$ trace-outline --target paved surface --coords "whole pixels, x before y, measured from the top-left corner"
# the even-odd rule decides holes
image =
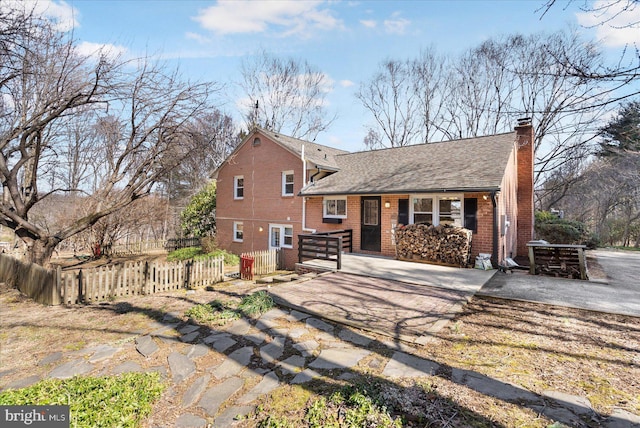
[[[400,261],[390,258],[347,253],[342,255],[342,264],[341,273],[360,275],[397,281],[420,285],[424,285],[465,292],[477,292],[497,271],[484,271],[476,269],[466,269],[415,262]],[[335,268],[336,263],[327,261],[313,260],[304,264],[316,264],[330,268]]]
[[[416,349],[393,341],[381,343],[359,332],[290,309],[273,309],[256,320],[241,319],[215,330],[208,327],[181,322],[175,318],[179,314],[167,314],[162,322],[150,321],[145,331],[124,343],[102,345],[64,353],[57,352],[43,358],[39,365],[51,365],[48,378],[68,378],[78,375],[94,375],[115,374],[130,371],[157,371],[170,382],[170,388],[163,398],[178,405],[178,409],[169,420],[147,420],[150,427],[231,427],[238,416],[246,415],[254,410],[257,399],[285,384],[302,384],[318,378],[329,377],[347,379],[362,371],[392,380],[398,378],[424,378],[451,369],[451,380],[486,395],[528,407],[568,426],[574,426],[580,415],[594,413],[587,398],[548,391],[539,395],[517,386],[487,377],[476,372],[450,367],[416,356]],[[619,410],[600,425],[609,428],[639,426],[640,416]],[[19,380],[8,386],[15,388],[27,386],[40,380],[36,375]],[[381,352],[385,348],[392,352]]]
[[[625,315],[640,316],[640,252],[614,251],[599,250],[594,253],[607,276],[606,281],[588,281],[564,279],[538,275],[533,276],[523,272],[517,272],[513,274],[496,274],[482,288],[477,294],[486,296],[543,303],[582,309],[592,310]]]
[[[454,316],[473,295],[473,291],[463,291],[408,283],[379,278],[368,277],[337,272],[324,274],[311,280],[272,289],[271,293],[279,304],[321,316],[327,319],[393,337],[407,342],[424,343],[429,339],[431,333],[437,332],[447,320]],[[475,287],[480,288],[483,283],[477,283]]]

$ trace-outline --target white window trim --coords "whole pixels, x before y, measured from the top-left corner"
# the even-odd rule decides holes
[[[289,248],[289,249],[293,248],[293,238],[294,240],[293,226],[286,224],[269,224],[269,230],[268,237],[269,249],[280,248]],[[279,228],[280,231],[281,243],[280,247],[276,247],[272,246],[272,238],[271,234],[272,228]],[[291,245],[284,245],[285,232],[285,228],[289,228],[293,231],[291,235],[292,241]]]
[[[234,187],[233,192],[234,200],[240,200],[244,198],[244,190],[245,186],[244,185],[244,181],[243,184],[242,188],[243,190],[243,196],[239,196],[237,195],[238,185],[238,180],[240,179],[244,180],[244,176],[240,175],[238,176],[234,176]]]
[[[435,226],[439,225],[440,215],[440,209],[439,202],[441,199],[445,199],[456,198],[460,200],[461,204],[460,222],[464,227],[464,194],[452,193],[445,194],[416,194],[410,195],[409,212],[409,223],[414,225],[414,209],[413,198],[431,198],[433,201],[433,208],[432,213],[433,225]]]
[[[233,241],[236,242],[243,242],[243,237],[242,239],[238,239],[237,237],[238,225],[242,226],[242,232],[244,237],[243,222],[239,221],[234,221],[233,224]]]
[[[347,196],[343,197],[324,197],[323,200],[323,218],[338,218],[343,219],[347,218],[348,212]],[[329,200],[344,200],[345,202],[345,214],[343,215],[339,215],[327,214],[327,201]]]
[[[294,177],[294,183],[291,184],[295,184],[295,177],[293,169],[288,171],[283,171],[282,174],[282,180],[281,178],[282,184],[282,196],[294,196],[295,190],[292,185],[292,192],[287,194],[286,189],[286,176],[289,175],[293,175]]]

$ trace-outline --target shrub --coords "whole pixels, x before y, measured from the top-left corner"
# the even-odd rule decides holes
[[[269,294],[264,291],[259,291],[243,298],[239,306],[239,310],[245,314],[250,316],[254,315],[258,315],[266,312],[274,306],[274,303],[272,298]]]
[[[91,427],[137,427],[141,425],[142,421],[151,411],[153,403],[159,398],[165,386],[162,382],[158,373],[127,373],[118,376],[92,377],[76,377],[64,380],[52,379],[44,380],[26,388],[15,390],[6,390],[0,393],[0,405],[24,405],[36,403],[40,405],[70,405],[70,426]]]
[[[167,256],[167,261],[180,261],[189,260],[194,258],[198,255],[202,254],[202,249],[199,247],[186,247],[188,248],[183,248],[170,252]]]
[[[561,219],[553,214],[546,212],[536,212],[535,232],[538,239],[542,239],[553,244],[581,244],[586,243],[589,237],[586,225],[581,222],[573,220]]]

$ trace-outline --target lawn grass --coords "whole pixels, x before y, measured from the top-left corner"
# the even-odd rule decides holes
[[[128,428],[139,427],[144,418],[151,412],[153,403],[159,398],[165,386],[160,379],[159,373],[128,373],[116,376],[94,377],[76,377],[64,380],[48,379],[26,388],[14,390],[9,389],[0,393],[0,405],[70,405],[70,426],[77,427],[123,427]]]

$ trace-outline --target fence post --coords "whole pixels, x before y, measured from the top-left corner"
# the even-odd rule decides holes
[[[54,285],[52,288],[51,305],[59,305],[61,302],[61,266],[57,266],[55,270],[56,271],[52,271],[54,279]]]
[[[78,304],[84,302],[83,283],[83,271],[84,270],[80,269],[78,275]]]
[[[338,237],[337,260],[337,270],[339,270],[341,269],[341,265],[342,245],[342,237]]]

